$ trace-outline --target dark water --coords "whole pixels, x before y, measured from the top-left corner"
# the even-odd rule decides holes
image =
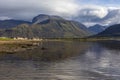
[[[25,52],[16,53],[12,54],[0,54],[0,80],[120,80],[120,42],[113,42],[109,41],[105,42],[81,42],[77,42],[73,41],[75,42],[44,42],[37,48],[33,50],[29,50]]]

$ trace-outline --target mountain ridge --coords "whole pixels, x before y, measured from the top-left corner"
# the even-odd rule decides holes
[[[44,14],[40,15],[39,15],[33,18],[32,23],[33,24],[29,23],[24,23],[8,29],[2,29],[1,28],[0,33],[1,38],[2,36],[7,37],[21,37],[34,38],[32,37],[41,38],[80,38],[85,37],[90,35],[90,32],[89,31],[83,24],[79,23],[80,22],[66,20],[58,16],[42,15]]]
[[[90,26],[88,29],[95,34],[97,34],[103,31],[108,27],[106,26],[104,26],[97,24],[93,26]]]
[[[18,20],[11,19],[9,20],[0,20],[0,29],[11,28],[15,27],[21,24],[28,23],[26,24],[30,24],[32,23],[28,21]]]
[[[117,25],[113,25],[109,27],[102,32],[94,36],[99,37],[120,37],[120,24],[115,24]]]

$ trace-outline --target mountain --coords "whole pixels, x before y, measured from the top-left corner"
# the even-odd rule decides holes
[[[12,28],[17,26],[18,25],[28,23],[26,24],[30,24],[31,23],[27,21],[17,20],[0,20],[0,29]]]
[[[117,24],[109,27],[104,31],[96,35],[96,37],[120,37],[120,24]]]
[[[102,26],[98,24],[97,24],[93,26],[90,26],[88,29],[95,34],[97,34],[103,31],[107,28],[106,26]]]
[[[87,28],[85,26],[78,22],[66,20],[58,16],[53,16],[42,14],[40,15],[39,15],[33,18],[32,23],[33,24],[21,24],[13,28],[5,29],[1,29],[0,32],[0,36],[5,37],[23,37],[27,38],[25,37],[30,38],[79,38],[89,36],[91,34]]]
[[[53,20],[65,20],[61,17],[57,16],[52,16],[44,14],[41,14],[33,18],[32,23],[36,24],[40,23],[38,24],[44,24],[50,21],[50,19]]]

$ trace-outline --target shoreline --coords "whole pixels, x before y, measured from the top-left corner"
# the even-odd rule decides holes
[[[85,39],[87,38],[80,39],[76,38],[78,39],[50,39],[36,40],[0,40],[0,53],[4,53],[11,54],[18,52],[27,51],[27,50],[31,50],[39,46],[40,46],[41,41],[42,42],[49,41],[59,41],[57,42],[62,41],[73,41],[88,42],[96,42],[111,41],[115,41],[119,42],[120,40],[112,39],[101,39],[91,38]]]
[[[4,53],[13,54],[13,53],[20,52],[33,49],[37,47],[38,45],[39,47],[39,44],[41,41],[25,40],[3,40],[5,41],[0,40],[0,53]]]

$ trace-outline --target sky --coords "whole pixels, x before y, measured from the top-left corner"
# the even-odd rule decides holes
[[[120,22],[120,20],[116,20],[116,22],[113,20],[116,19],[120,15],[119,10],[120,12],[120,5],[119,7],[120,1],[118,0],[0,0],[0,20],[13,19],[25,20],[30,21],[32,20],[32,18],[40,14],[58,15],[59,16],[64,17],[64,18],[78,21],[84,24],[89,26],[90,25],[97,24],[110,25],[115,24]],[[116,16],[116,18],[113,17]]]
[[[93,4],[94,6],[94,4],[106,6],[110,6],[115,5],[113,6],[118,5],[120,4],[120,1],[118,0],[75,0],[79,2],[79,3],[86,4],[87,1],[87,4]]]

